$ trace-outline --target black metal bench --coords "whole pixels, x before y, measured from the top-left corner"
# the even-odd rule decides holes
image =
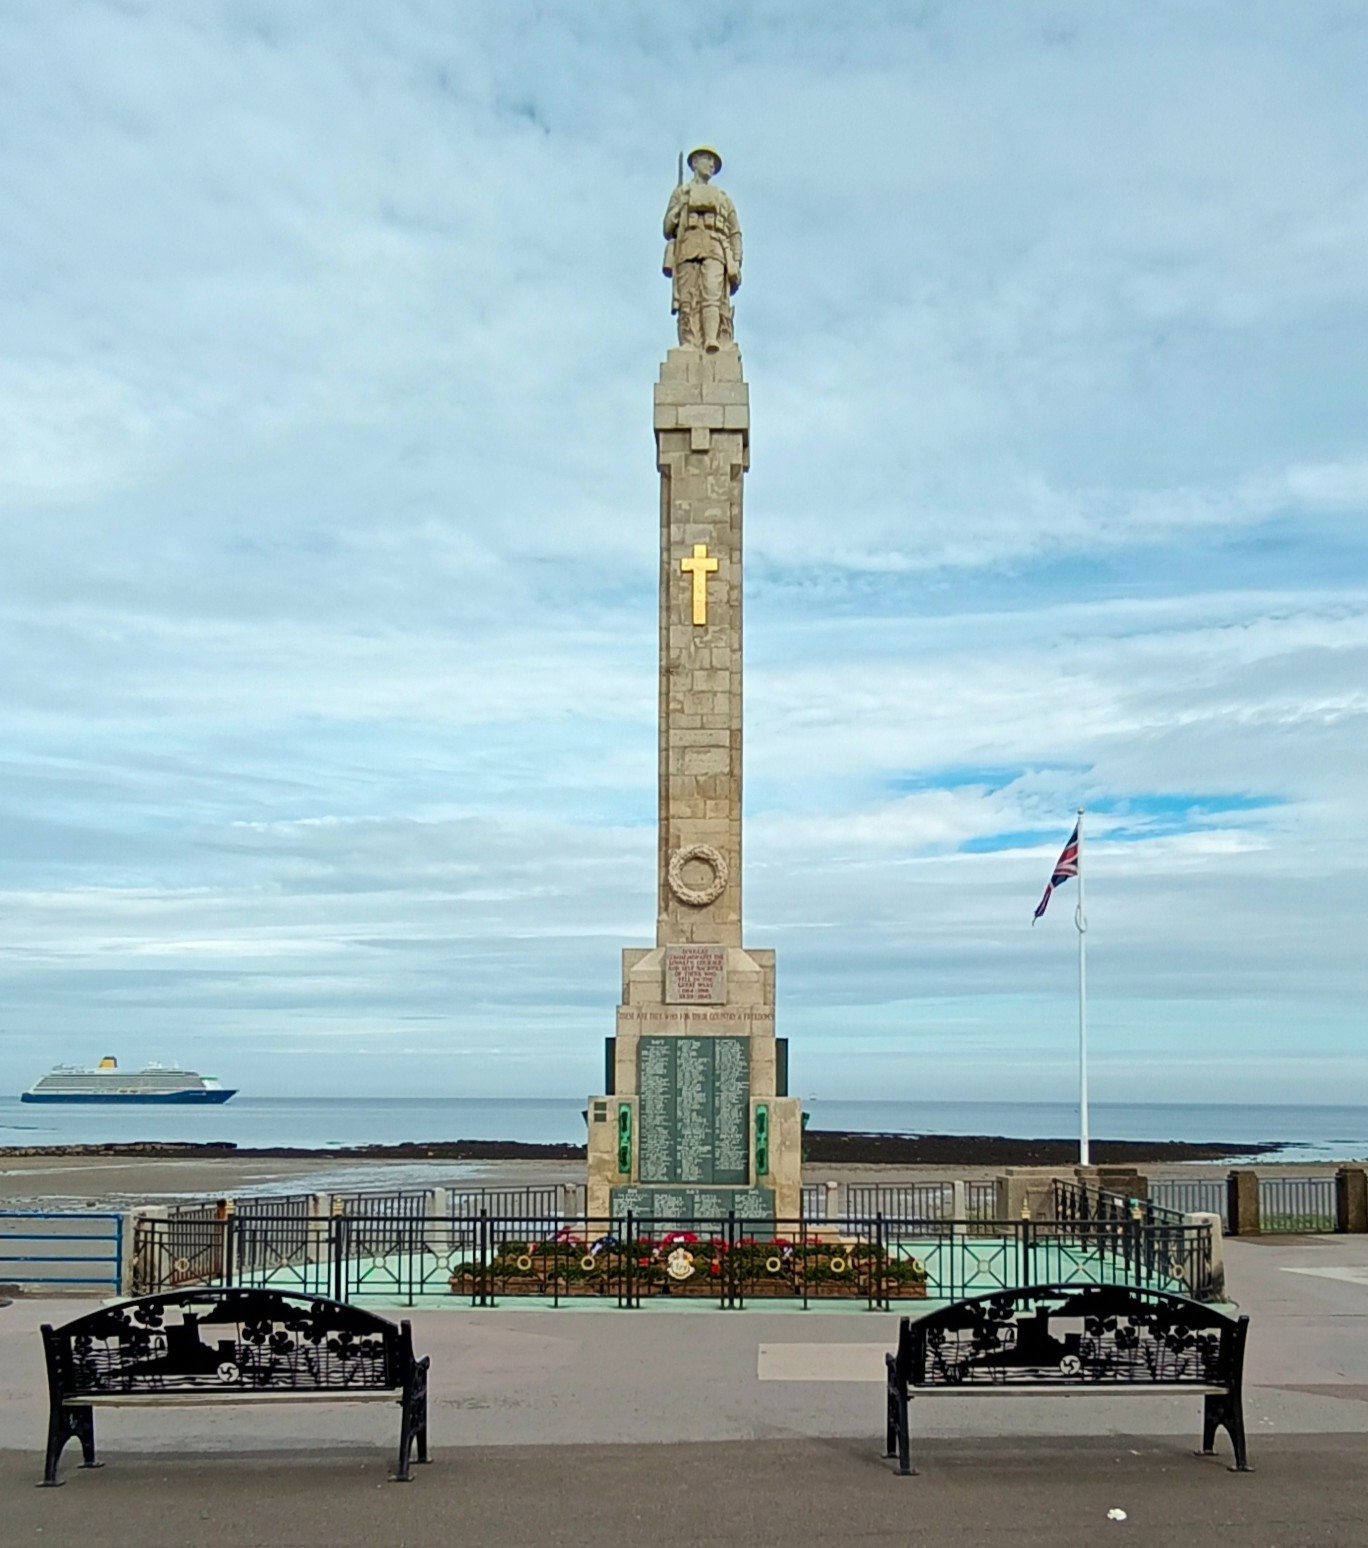
[[[44,1485],[55,1485],[61,1453],[70,1439],[80,1440],[85,1468],[95,1467],[94,1411],[96,1407],[369,1400],[397,1401],[402,1410],[396,1480],[408,1482],[414,1444],[419,1462],[427,1462],[427,1381],[430,1358],[414,1359],[410,1323],[395,1323],[341,1302],[263,1289],[201,1289],[153,1295],[104,1307],[58,1328],[42,1325],[49,1386],[50,1410]]]
[[[1249,1319],[1177,1295],[1127,1287],[1044,1287],[993,1293],[963,1300],[920,1316],[901,1318],[897,1351],[887,1355],[887,1456],[897,1456],[899,1473],[910,1475],[909,1398],[936,1395],[1065,1395],[1188,1394],[1204,1396],[1202,1454],[1212,1455],[1217,1428],[1225,1427],[1233,1445],[1236,1471],[1248,1471],[1242,1403],[1243,1360]]]

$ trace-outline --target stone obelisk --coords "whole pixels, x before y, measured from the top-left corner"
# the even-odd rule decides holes
[[[801,1200],[801,1103],[788,1097],[786,1043],[775,1036],[775,953],[745,950],[742,925],[742,490],[749,459],[749,395],[732,329],[732,297],[740,281],[741,235],[733,204],[711,181],[722,160],[704,146],[688,157],[694,180],[675,189],[666,218],[666,272],[671,273],[680,344],[669,351],[655,388],[654,423],[660,479],[659,817],[656,945],[623,950],[622,999],[606,1062],[607,1095],[590,1100],[588,1213],[595,1218],[634,1214],[679,1221],[727,1215],[756,1219],[797,1219]]]

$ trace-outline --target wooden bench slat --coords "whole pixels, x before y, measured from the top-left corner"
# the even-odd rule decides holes
[[[63,1407],[184,1407],[293,1402],[332,1403],[356,1401],[383,1401],[391,1403],[403,1401],[397,1389],[371,1389],[285,1390],[257,1390],[234,1392],[182,1392],[78,1395],[63,1398]]]
[[[1117,1384],[1091,1383],[1084,1385],[1061,1383],[1028,1384],[1024,1383],[1000,1384],[979,1383],[938,1386],[920,1386],[909,1382],[908,1391],[909,1398],[925,1398],[943,1396],[1162,1396],[1168,1397],[1226,1395],[1230,1390],[1227,1386],[1147,1382],[1142,1384]]]

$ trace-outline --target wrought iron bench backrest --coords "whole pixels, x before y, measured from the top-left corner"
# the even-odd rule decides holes
[[[401,1387],[413,1360],[410,1329],[341,1302],[262,1289],[201,1289],[148,1296],[103,1308],[57,1328],[42,1327],[49,1371],[64,1396],[79,1397],[145,1393],[345,1390],[381,1390]]]
[[[1207,1304],[1163,1292],[1124,1287],[1042,1287],[992,1293],[958,1302],[920,1318],[902,1318],[896,1362],[897,1376],[913,1387],[1066,1384],[1143,1384],[1237,1387],[1240,1382],[1248,1317],[1234,1317]]]

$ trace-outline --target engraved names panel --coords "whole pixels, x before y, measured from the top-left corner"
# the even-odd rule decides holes
[[[674,1162],[673,1136],[675,1127],[674,1071],[669,1039],[647,1038],[640,1041],[638,1073],[639,1109],[638,1164],[640,1177],[652,1180],[671,1179]]]
[[[726,947],[697,943],[665,946],[665,1004],[684,1004],[721,1005],[726,1004]]]
[[[775,1222],[774,1190],[766,1187],[753,1187],[730,1190],[715,1190],[704,1188],[660,1188],[619,1186],[611,1189],[611,1209],[614,1220],[622,1220],[629,1211],[637,1218],[664,1224],[680,1224],[724,1221],[730,1212],[739,1220]]]
[[[675,1036],[641,1038],[638,1049],[639,1107],[638,1175],[643,1183],[746,1184],[749,1180],[749,1125],[750,1095],[749,1040],[744,1038]]]

